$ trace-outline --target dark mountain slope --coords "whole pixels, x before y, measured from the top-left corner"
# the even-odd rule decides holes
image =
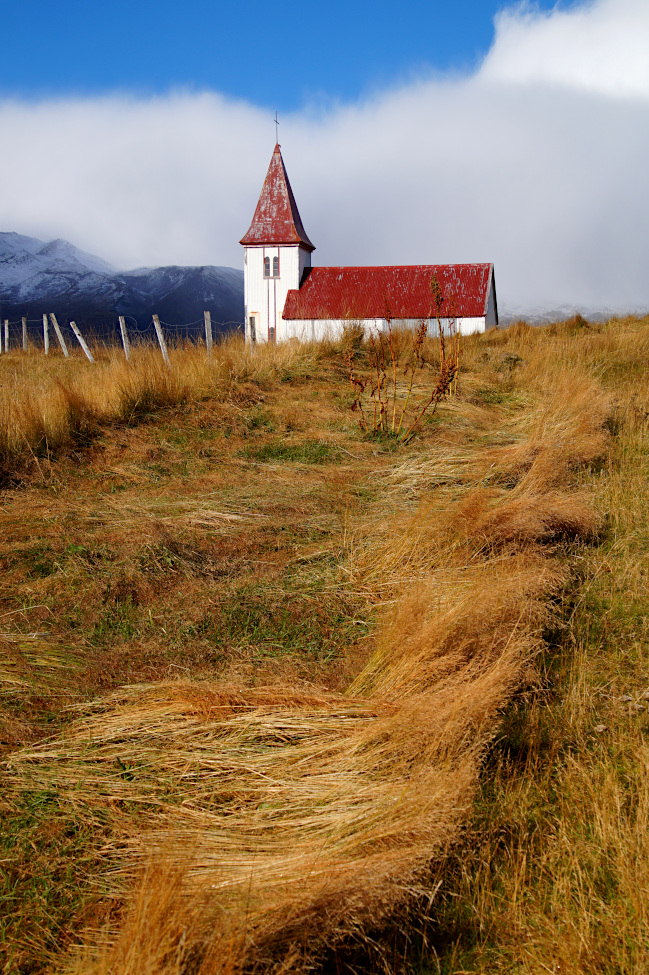
[[[54,312],[62,323],[72,319],[96,332],[113,331],[119,314],[135,318],[140,328],[148,327],[153,313],[173,325],[201,322],[205,309],[211,312],[215,333],[228,330],[243,322],[243,272],[232,268],[211,266],[143,268],[125,272],[116,270],[99,258],[79,250],[66,241],[56,240],[48,243],[14,233],[0,233],[0,318],[15,320],[24,315],[37,320],[44,313]]]

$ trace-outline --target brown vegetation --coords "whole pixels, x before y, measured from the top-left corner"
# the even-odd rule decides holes
[[[537,798],[547,757],[538,751],[514,774],[493,744],[504,719],[535,689],[523,720],[536,728],[543,703],[548,634],[560,625],[561,599],[574,591],[574,572],[602,551],[602,483],[611,484],[605,463],[620,409],[611,380],[626,382],[648,345],[646,324],[627,323],[591,329],[577,322],[536,331],[522,325],[466,340],[458,391],[406,447],[358,436],[340,347],[288,345],[254,352],[226,342],[209,361],[201,350],[177,349],[167,371],[152,352],[141,351],[130,368],[106,352],[95,373],[85,363],[15,357],[13,411],[5,414],[5,475],[17,485],[5,493],[2,610],[9,621],[3,718],[8,751],[3,806],[10,828],[11,890],[4,932],[8,971],[66,970],[146,974],[304,969],[333,949],[344,966],[345,946],[417,904],[422,891],[431,902],[431,947],[421,946],[420,966],[446,956],[445,971],[490,970],[496,949],[477,938],[463,947],[459,904],[486,919],[510,882],[508,918],[523,931],[531,893],[516,893],[527,842],[519,831],[507,860],[498,860],[501,838],[486,811],[472,819],[477,790],[498,790],[499,821]],[[497,938],[504,971],[542,959],[517,940],[509,955],[502,926]],[[432,342],[416,390],[421,397],[441,365]],[[477,856],[457,846],[468,820]],[[72,887],[67,911],[52,886]],[[31,930],[20,920],[27,904],[35,913]],[[37,871],[52,877],[45,896]]]

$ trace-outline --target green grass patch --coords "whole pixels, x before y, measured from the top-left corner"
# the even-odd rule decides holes
[[[292,590],[272,590],[246,585],[222,603],[217,612],[206,615],[196,629],[203,636],[207,636],[214,645],[223,649],[245,648],[252,649],[255,656],[264,657],[291,654],[325,660],[329,660],[345,651],[346,646],[369,633],[370,620],[357,619],[358,608],[354,600],[338,592],[335,596],[315,593],[306,595]]]
[[[99,904],[103,889],[100,873],[98,822],[89,822],[86,814],[69,807],[62,810],[56,788],[10,794],[0,805],[2,828],[0,837],[0,970],[13,975],[27,975],[44,970],[53,956],[70,947],[74,939],[75,921],[80,924],[90,916],[91,908]],[[105,913],[108,906],[105,902],[100,913]]]
[[[135,636],[140,634],[146,623],[142,616],[142,612],[130,595],[122,600],[117,601],[112,605],[105,606],[94,623],[89,635],[89,642],[99,646],[104,646],[118,644],[129,641]]]
[[[475,390],[473,396],[480,405],[493,406],[506,404],[514,398],[511,392],[505,390],[497,387],[484,387]]]
[[[261,462],[315,464],[338,463],[341,459],[341,453],[335,446],[316,440],[307,440],[295,442],[277,440],[265,444],[261,447],[245,451],[244,455],[250,458]]]
[[[274,417],[266,410],[260,406],[256,406],[247,412],[245,419],[245,423],[248,430],[253,431],[259,430],[269,432],[275,432],[276,426]]]

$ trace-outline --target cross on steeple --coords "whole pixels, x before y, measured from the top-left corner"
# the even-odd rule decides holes
[[[276,111],[274,120],[276,127],[276,144],[278,144],[278,127],[280,123],[279,123],[277,115],[277,111]]]

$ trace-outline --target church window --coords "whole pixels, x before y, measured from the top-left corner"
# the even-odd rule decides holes
[[[264,277],[270,277],[270,258],[265,256],[264,261]]]
[[[273,277],[278,277],[279,275],[279,258],[280,257],[277,256],[273,257]]]

